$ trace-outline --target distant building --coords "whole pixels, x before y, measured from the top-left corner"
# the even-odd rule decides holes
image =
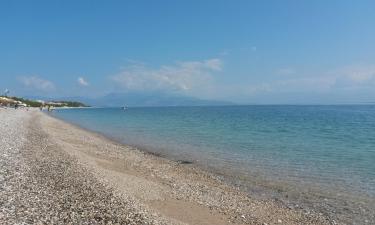
[[[18,102],[12,99],[4,97],[0,97],[0,104],[3,105],[13,105],[18,103]]]
[[[45,104],[45,101],[41,100],[36,100],[36,102],[43,104]]]
[[[55,106],[59,107],[66,106],[66,103],[56,102],[49,102],[45,103],[46,105]]]

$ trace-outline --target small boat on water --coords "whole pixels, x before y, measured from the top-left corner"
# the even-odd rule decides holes
[[[124,106],[120,108],[123,110],[127,110],[129,108],[125,106]]]

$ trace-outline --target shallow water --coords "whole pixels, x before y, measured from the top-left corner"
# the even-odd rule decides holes
[[[57,117],[91,130],[100,132],[124,143],[141,147],[146,149],[175,159],[192,161],[203,166],[237,177],[238,182],[246,181],[247,177],[256,177],[260,180],[281,184],[287,183],[288,189],[310,188],[301,192],[307,192],[311,189],[321,190],[328,193],[334,193],[340,196],[347,195],[357,196],[372,201],[375,197],[375,106],[370,105],[346,106],[234,106],[212,107],[165,107],[131,108],[124,110],[117,108],[80,109],[58,110],[53,114]]]

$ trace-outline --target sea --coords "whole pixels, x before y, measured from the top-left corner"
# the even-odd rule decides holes
[[[208,106],[186,107],[147,107],[113,108],[60,109],[53,111],[53,116],[116,140],[185,164],[193,164],[213,172],[232,184],[261,198],[273,198],[291,207],[304,208],[325,213],[329,216],[356,224],[365,224],[374,221],[375,203],[375,105],[252,105],[248,106]]]

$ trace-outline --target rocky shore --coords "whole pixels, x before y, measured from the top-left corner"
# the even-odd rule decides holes
[[[193,165],[167,160],[109,140],[97,134],[89,132],[46,115],[35,110],[0,109],[0,165],[0,224],[219,224],[338,224],[323,215],[312,211],[308,212],[287,207],[276,201],[256,199],[222,182],[214,175],[201,170]]]

